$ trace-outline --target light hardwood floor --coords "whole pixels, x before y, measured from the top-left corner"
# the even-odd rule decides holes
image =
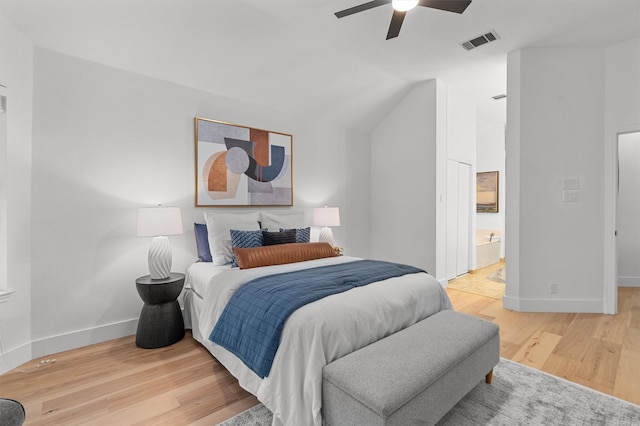
[[[136,348],[134,335],[50,356],[57,361],[28,373],[12,371],[0,376],[0,396],[18,399],[26,406],[28,425],[214,425],[256,404],[256,399],[241,389],[234,378],[187,333],[183,340],[169,347],[152,350]],[[503,309],[500,298],[482,296],[451,288],[447,290],[455,309],[490,320],[501,326],[501,356],[638,404],[640,400],[640,289],[619,289],[619,316],[588,314],[520,313]],[[35,360],[20,367],[24,371],[32,368],[41,360]],[[478,271],[472,278],[477,279],[482,272]]]
[[[504,273],[500,274],[499,272],[504,270],[505,262],[499,262],[479,270],[461,276],[448,282],[448,288],[490,297],[498,299],[502,299],[505,293]],[[496,276],[502,277],[502,281],[496,280]]]
[[[450,282],[447,291],[455,309],[492,321],[500,326],[501,356],[531,367],[640,405],[640,288],[618,288],[618,315],[559,313],[524,313],[503,309],[499,286],[485,278],[505,264],[496,264],[472,274],[468,274]]]

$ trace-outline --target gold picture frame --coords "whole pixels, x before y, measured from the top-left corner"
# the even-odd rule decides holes
[[[293,206],[293,136],[288,134],[198,117],[194,117],[195,139],[195,207],[228,207]]]
[[[476,196],[477,212],[486,213],[498,213],[499,193],[499,171],[491,171],[489,172],[478,172],[476,180]]]

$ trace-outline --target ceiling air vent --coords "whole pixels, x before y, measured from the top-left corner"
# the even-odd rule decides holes
[[[492,31],[474,38],[468,41],[461,43],[461,45],[464,49],[468,51],[490,42],[496,41],[499,37],[493,29]]]

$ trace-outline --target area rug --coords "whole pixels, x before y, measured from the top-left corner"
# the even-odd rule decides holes
[[[501,268],[486,276],[488,277],[485,277],[489,280],[500,283],[505,283],[505,272],[504,268]]]
[[[621,400],[502,358],[494,370],[492,385],[480,383],[439,421],[438,426],[485,425],[617,425],[640,425],[640,406],[629,403]],[[260,404],[220,424],[222,426],[271,426],[272,414]]]

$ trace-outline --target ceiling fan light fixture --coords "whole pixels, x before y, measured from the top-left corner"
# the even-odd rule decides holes
[[[393,0],[392,3],[392,7],[397,11],[403,12],[408,11],[414,8],[418,5],[419,1],[420,0]]]

